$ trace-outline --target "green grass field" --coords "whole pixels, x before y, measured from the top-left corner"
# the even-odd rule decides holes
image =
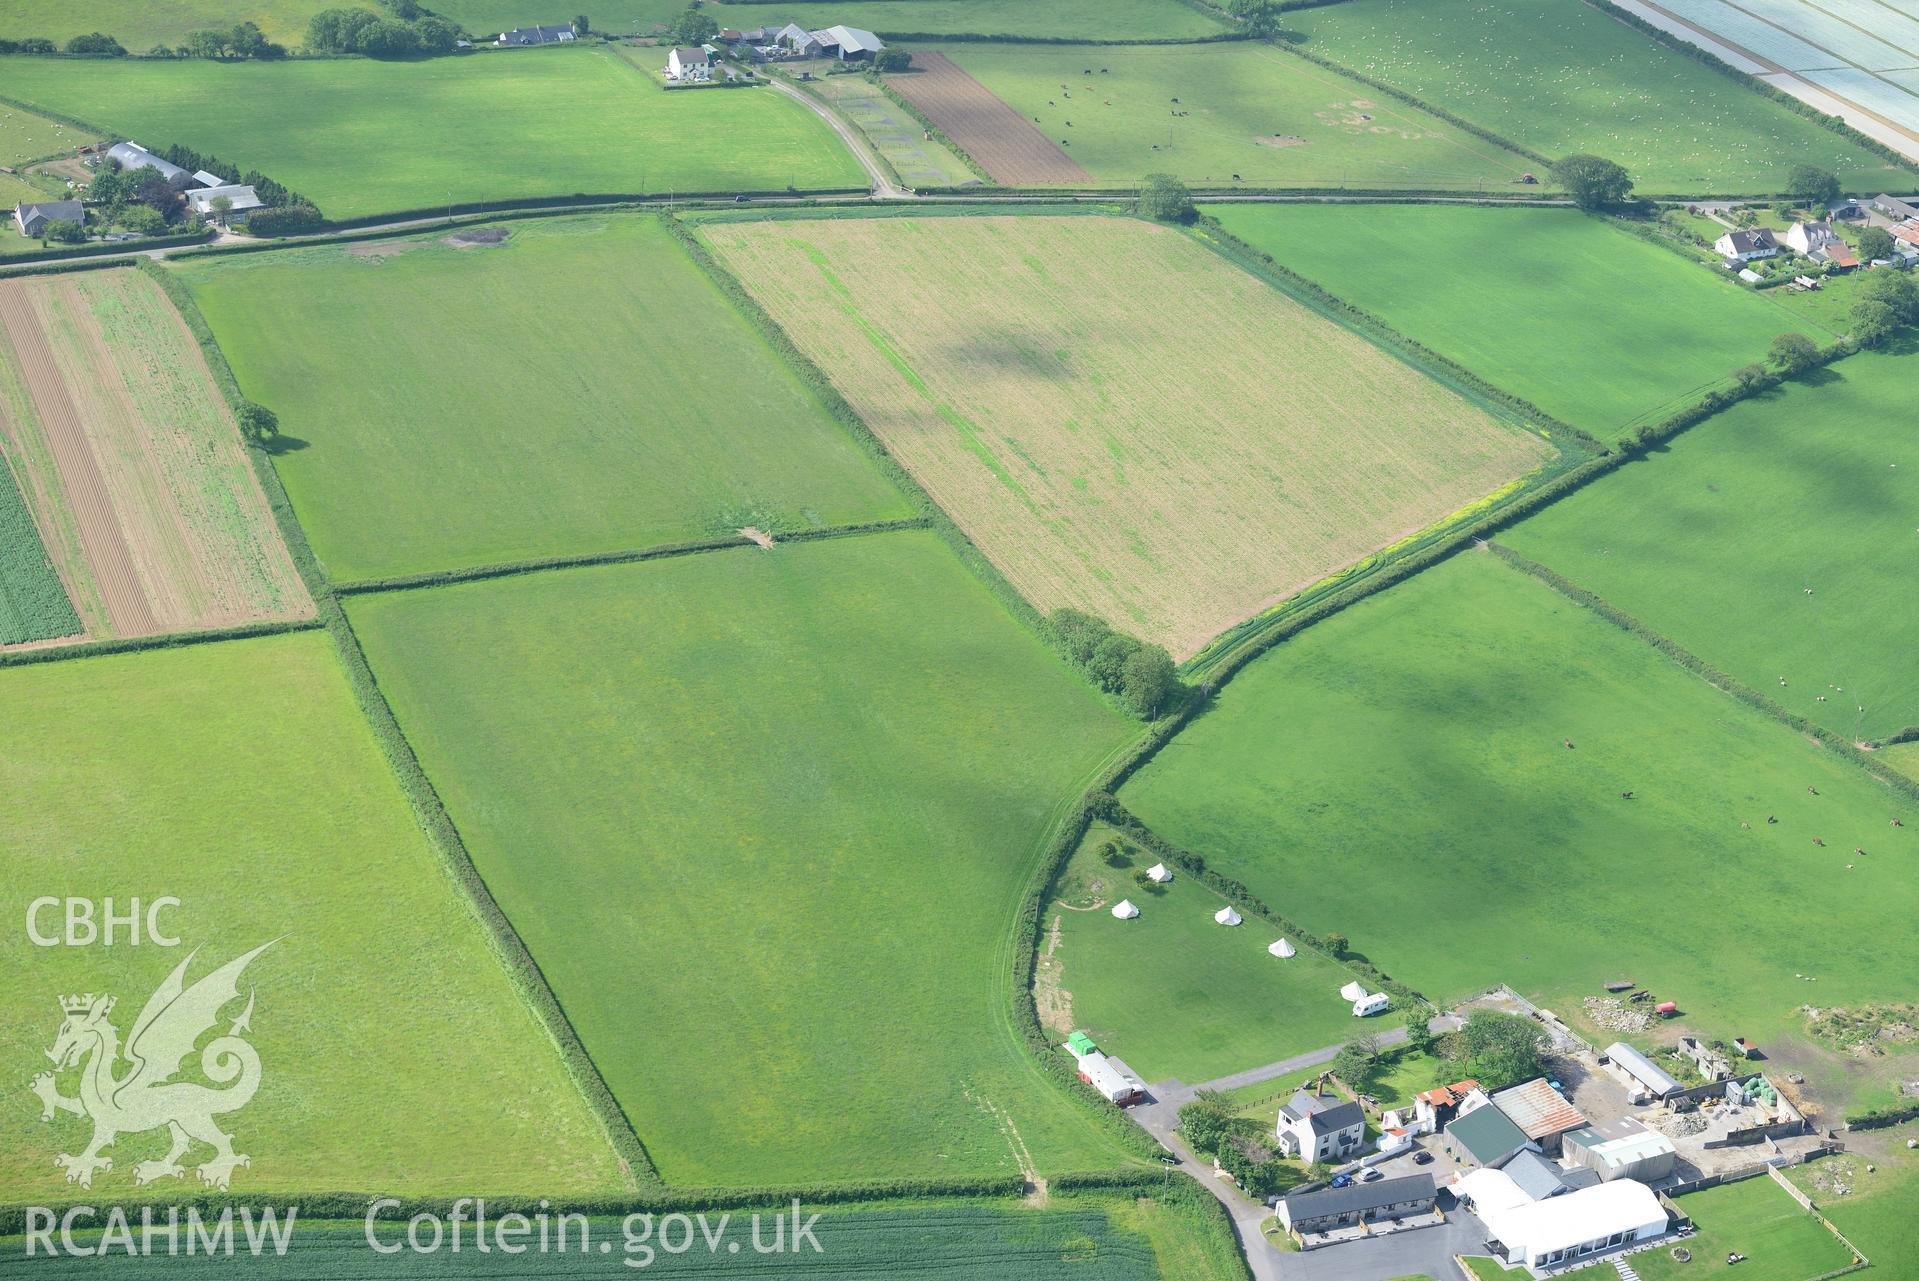
[[[1209,208],[1228,230],[1329,291],[1553,415],[1609,440],[1635,422],[1654,420],[1698,399],[1708,384],[1729,382],[1730,370],[1762,359],[1778,332],[1809,326],[1759,295],[1605,223],[1568,210],[1408,206],[1242,205]],[[1837,335],[1812,328],[1822,343]]]
[[[0,888],[17,915],[0,941],[0,962],[17,997],[0,1017],[0,1070],[16,1087],[15,1105],[0,1116],[0,1201],[19,1204],[88,1195],[63,1181],[52,1158],[86,1143],[86,1122],[64,1113],[48,1126],[26,1088],[61,1026],[60,995],[104,991],[118,998],[113,1020],[123,1037],[146,1000],[191,949],[201,948],[188,981],[271,939],[279,940],[246,971],[242,988],[256,991],[252,1038],[265,1068],[257,1097],[222,1121],[253,1162],[234,1176],[234,1194],[380,1190],[420,1194],[616,1192],[623,1186],[613,1155],[540,1026],[515,993],[467,907],[419,833],[323,633],[307,633],[0,670]],[[182,946],[33,947],[21,926],[21,908],[46,894],[102,899],[177,897],[182,903],[160,918]],[[95,1176],[92,1197],[181,1199],[200,1187],[193,1174],[134,1192],[133,1163],[165,1153],[163,1132],[125,1135],[112,1147],[113,1170]]]
[[[46,158],[96,140],[96,135],[18,107],[0,103],[0,165],[11,167]]]
[[[353,578],[654,545],[729,533],[744,525],[797,528],[911,514],[908,503],[649,214],[506,223],[506,243],[457,248],[434,236],[344,248],[301,249],[182,268],[246,394],[278,411],[284,432],[306,443],[275,460],[316,551],[334,577]]]
[[[1908,1140],[1919,1139],[1919,1122],[1872,1133],[1872,1142],[1853,1152],[1796,1168],[1787,1176],[1814,1199],[1821,1211],[1872,1263],[1872,1281],[1919,1281],[1919,1152],[1905,1147]],[[1840,1195],[1834,1185],[1842,1185],[1848,1190]]]
[[[1133,872],[1153,865],[1152,855],[1132,856],[1131,865],[1116,870],[1100,860],[1099,849],[1115,833],[1096,824],[1077,851],[1047,916],[1048,945],[1058,985],[1069,996],[1073,1023],[1151,1082],[1177,1077],[1191,1085],[1349,1039],[1385,1020],[1356,1021],[1337,991],[1354,976],[1332,961],[1303,947],[1293,959],[1276,959],[1265,950],[1281,932],[1251,917],[1238,927],[1223,927],[1211,919],[1226,901],[1184,874],[1165,886],[1146,889],[1134,883]],[[1125,897],[1141,908],[1134,920],[1115,919],[1109,908]]]
[[[719,4],[710,13],[725,26],[744,29],[787,20],[812,28],[841,24],[878,32],[1002,35],[1070,39],[1198,38],[1222,33],[1227,25],[1178,0],[1049,0],[1039,5],[1026,0],[800,0],[791,4]]]
[[[1347,932],[1356,951],[1438,1002],[1502,981],[1557,1008],[1623,972],[1679,1003],[1694,1028],[1771,1043],[1803,1037],[1801,1003],[1905,999],[1919,979],[1919,956],[1883,945],[1919,905],[1907,868],[1919,834],[1887,825],[1907,805],[1861,771],[1690,675],[1654,649],[1486,552],[1466,553],[1314,627],[1243,671],[1217,695],[1217,706],[1165,748],[1124,788],[1121,799],[1160,834],[1197,852],[1317,933]],[[1845,929],[1808,929],[1808,907],[1844,920]]]
[[[1668,1246],[1633,1254],[1630,1265],[1647,1281],[1690,1281],[1697,1277],[1732,1277],[1744,1281],[1806,1281],[1849,1266],[1854,1256],[1769,1177],[1763,1176],[1688,1194],[1674,1203],[1694,1220],[1698,1233],[1684,1243],[1693,1258],[1683,1263],[1672,1257]],[[1747,1256],[1743,1262],[1728,1265],[1727,1258],[1733,1251]]]
[[[491,39],[506,30],[535,25],[567,25],[581,10],[581,5],[563,0],[438,0],[427,7],[467,28],[478,39]],[[687,7],[686,0],[620,0],[611,8],[586,8],[592,31],[614,34],[649,34],[672,23]]]
[[[1836,171],[1848,190],[1875,191],[1913,182],[1886,162],[1727,77],[1574,0],[1356,0],[1287,16],[1287,25],[1304,33],[1310,51],[1387,82],[1550,158],[1581,151],[1599,153],[1625,166],[1644,194],[1763,193],[1781,191],[1794,164],[1813,164]]]
[[[1363,85],[1267,45],[1234,43],[1175,47],[1083,48],[968,43],[944,46],[939,50],[1028,118],[1103,185],[1137,185],[1144,174],[1162,170],[1199,185],[1248,187],[1329,186],[1447,188],[1504,187],[1532,163]]]
[[[32,515],[3,453],[0,449],[0,646],[72,635],[81,631],[80,622],[63,584],[49,560]],[[0,413],[9,407],[0,403]]]
[[[706,190],[866,187],[863,172],[821,121],[800,105],[770,90],[671,93],[603,47],[507,51],[406,63],[356,59],[257,63],[94,61],[16,57],[0,59],[3,92],[158,147],[177,142],[269,176],[312,199],[332,218],[526,197]]]
[[[1894,768],[1919,781],[1919,742],[1907,742],[1893,745],[1883,749],[1883,759]]]
[[[1806,381],[1742,404],[1688,431],[1662,450],[1501,534],[1500,540],[1596,593],[1783,706],[1851,739],[1875,739],[1919,722],[1919,675],[1911,662],[1919,631],[1910,600],[1911,569],[1919,542],[1919,443],[1911,429],[1911,392],[1919,373],[1919,355],[1867,354],[1848,358]]]
[[[62,44],[75,35],[97,31],[115,36],[130,53],[144,53],[156,45],[177,46],[185,43],[190,31],[205,28],[229,28],[242,21],[256,22],[268,39],[296,48],[302,41],[311,16],[330,5],[327,0],[188,0],[10,0],[4,17],[0,17],[0,36],[15,38],[42,36]]]
[[[730,1184],[1015,1171],[1019,1144],[1045,1169],[1108,1167],[1120,1151],[1022,1056],[1009,1024],[1013,914],[1051,820],[1099,762],[1136,732],[1020,627],[932,533],[906,532],[529,576],[427,592],[353,598],[348,608],[383,685],[494,892],[542,966],[607,1080],[669,1182]]]
[[[508,1264],[513,1275],[535,1278],[606,1277],[623,1262],[648,1276],[789,1277],[810,1281],[876,1274],[892,1281],[936,1281],[957,1275],[989,1281],[1233,1281],[1245,1275],[1235,1244],[1215,1208],[1176,1186],[1172,1195],[1136,1198],[1097,1194],[1057,1196],[1043,1209],[1008,1201],[940,1201],[803,1209],[800,1221],[812,1221],[811,1241],[794,1245],[790,1207],[779,1253],[757,1254],[753,1249],[755,1216],[762,1245],[774,1242],[776,1206],[705,1214],[713,1245],[695,1229],[692,1246],[676,1254],[681,1231],[677,1222],[640,1223],[598,1218],[586,1222],[586,1251],[579,1248],[581,1229],[569,1226],[566,1251],[528,1252]],[[223,1259],[222,1274],[247,1281],[331,1281],[379,1269],[382,1259],[369,1248],[363,1223],[308,1223],[304,1217],[284,1257]],[[35,1273],[59,1279],[110,1271],[118,1281],[200,1275],[206,1261],[160,1254],[147,1259],[111,1251],[96,1258],[36,1258]],[[463,1250],[404,1255],[407,1276],[459,1279],[499,1277],[498,1251],[479,1253],[467,1224]],[[377,1223],[375,1237],[384,1245],[404,1238],[404,1220]],[[26,1249],[25,1238],[0,1238],[0,1248],[18,1256]],[[74,1238],[89,1246],[99,1238],[82,1230]]]

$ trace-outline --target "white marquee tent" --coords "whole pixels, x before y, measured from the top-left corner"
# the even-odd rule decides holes
[[[1282,938],[1268,946],[1267,950],[1274,956],[1282,959],[1291,958],[1296,955],[1296,949],[1287,939]]]
[[[1214,915],[1214,920],[1221,925],[1232,926],[1239,926],[1242,922],[1242,917],[1228,904]]]
[[[1140,909],[1129,900],[1124,899],[1112,908],[1112,913],[1117,919],[1128,920],[1140,916]]]
[[[1164,884],[1173,880],[1173,874],[1164,863],[1158,863],[1148,870],[1147,875],[1152,882]]]

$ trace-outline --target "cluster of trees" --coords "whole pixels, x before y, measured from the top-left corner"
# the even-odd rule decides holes
[[[264,206],[281,206],[308,203],[305,198],[257,170],[248,170],[241,177],[239,168],[220,159],[177,144],[171,144],[157,153],[171,163],[191,172],[204,171],[220,176],[226,183],[241,183],[252,186]]]
[[[1180,1111],[1179,1131],[1189,1147],[1200,1156],[1214,1160],[1231,1175],[1247,1195],[1261,1199],[1279,1192],[1291,1181],[1288,1169],[1280,1162],[1263,1125],[1254,1119],[1235,1115],[1230,1099],[1215,1091],[1202,1091]]]
[[[186,208],[183,196],[157,171],[149,168],[123,169],[110,160],[92,178],[86,194],[102,219],[143,235],[165,235],[169,225],[181,220]]]
[[[1141,212],[1159,222],[1190,223],[1197,214],[1188,188],[1173,176],[1163,173],[1153,173],[1145,177],[1137,204]]]
[[[720,29],[717,20],[702,12],[695,4],[689,4],[686,10],[681,13],[672,24],[670,35],[673,42],[681,46],[695,46],[712,41]]]
[[[336,8],[319,11],[310,20],[304,44],[309,53],[338,55],[356,53],[375,58],[400,58],[451,53],[463,35],[458,25],[422,10],[411,0],[397,0],[391,17],[363,8]],[[400,15],[409,12],[416,16],[409,18]]]
[[[1172,702],[1180,687],[1172,657],[1162,646],[1144,643],[1114,629],[1096,616],[1070,608],[1060,608],[1047,616],[1043,630],[1050,643],[1071,663],[1104,691],[1116,695],[1132,713],[1145,719],[1153,719]]]
[[[1226,0],[1225,9],[1233,17],[1238,20],[1248,34],[1257,38],[1267,38],[1277,35],[1280,30],[1280,15],[1285,10],[1281,0]]]
[[[1630,199],[1634,184],[1623,167],[1612,161],[1588,153],[1576,153],[1562,158],[1551,166],[1550,173],[1554,184],[1567,192],[1581,209],[1592,211],[1623,205]]]
[[[1849,315],[1851,340],[1859,346],[1871,348],[1882,346],[1903,326],[1919,324],[1919,287],[1910,276],[1892,269],[1881,268],[1871,271],[1860,289]],[[1890,237],[1886,236],[1885,253],[1890,253]],[[1861,250],[1866,251],[1865,239],[1862,235]]]
[[[189,32],[187,43],[172,51],[172,56],[214,59],[248,59],[269,60],[283,58],[287,52],[285,46],[268,40],[255,22],[243,21],[230,28],[209,28]],[[169,52],[163,48],[152,50],[152,56],[166,56]]]
[[[1424,1018],[1416,1017],[1408,1027],[1408,1046],[1416,1052],[1434,1056],[1446,1063],[1449,1078],[1474,1078],[1489,1092],[1542,1076],[1549,1039],[1539,1024],[1524,1016],[1484,1009],[1473,1011],[1459,1029],[1438,1036],[1431,1032]]]

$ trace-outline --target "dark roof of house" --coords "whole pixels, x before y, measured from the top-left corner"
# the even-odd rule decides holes
[[[1393,1204],[1418,1201],[1431,1201],[1435,1196],[1435,1186],[1431,1174],[1419,1174],[1370,1182],[1357,1182],[1346,1188],[1330,1188],[1288,1196],[1282,1200],[1292,1221],[1369,1211]]]
[[[84,217],[84,208],[79,200],[58,200],[56,201],[30,202],[21,204],[18,208],[19,217],[24,220],[37,214],[51,220],[62,221],[81,221]]]
[[[1315,1096],[1301,1090],[1280,1111],[1291,1120],[1307,1119],[1309,1130],[1316,1135],[1334,1133],[1364,1123],[1364,1112],[1358,1103],[1332,1100]]]
[[[678,47],[674,51],[681,63],[694,65],[707,64],[711,61],[708,54],[703,47]]]
[[[1757,248],[1777,248],[1777,241],[1771,229],[1762,228],[1729,232],[1729,238],[1735,252],[1742,253],[1749,252]]]
[[[1530,1140],[1524,1131],[1495,1106],[1485,1105],[1454,1119],[1446,1128],[1445,1135],[1458,1142],[1480,1165],[1490,1165],[1528,1145]]]
[[[516,29],[503,33],[501,39],[508,44],[535,44],[574,38],[571,25],[541,25]]]

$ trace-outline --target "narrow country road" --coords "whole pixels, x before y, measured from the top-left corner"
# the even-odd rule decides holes
[[[872,145],[843,117],[827,105],[775,75],[768,74],[764,77],[773,88],[800,103],[824,121],[836,134],[867,173],[874,199],[913,199],[913,193],[893,184]]]

